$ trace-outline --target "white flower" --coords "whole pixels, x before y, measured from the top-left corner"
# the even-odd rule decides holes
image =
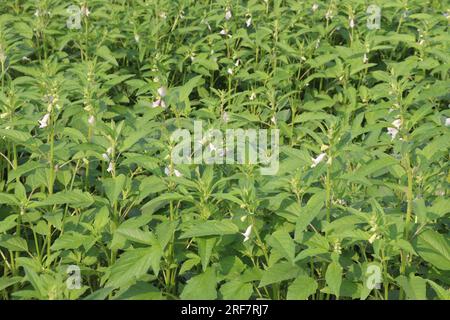
[[[227,72],[229,75],[233,75],[233,71],[230,67],[229,69],[228,67]]]
[[[39,124],[40,124],[39,128],[46,128],[48,126],[48,122],[50,118],[50,114],[48,113],[44,115],[44,116],[40,121],[39,119]]]
[[[34,16],[39,17],[40,14],[39,10],[36,10],[34,14]]]
[[[88,119],[88,121],[89,125],[93,126],[95,123],[95,118],[92,114]]]
[[[159,15],[160,18],[162,19],[166,19],[167,18],[167,14],[165,12],[161,12]]]
[[[327,11],[325,16],[326,20],[331,20],[333,18],[332,13],[332,12],[333,11],[329,10]]]
[[[392,122],[392,124],[395,128],[400,129],[400,128],[402,124],[402,123],[401,119],[396,119],[396,120]]]
[[[110,159],[107,153],[103,153],[102,156],[102,158],[106,161],[110,161]]]
[[[450,126],[450,118],[446,118],[445,122],[445,126],[448,127]]]
[[[232,14],[230,10],[230,9],[227,8],[225,15],[225,19],[228,20],[230,20],[232,18]]]
[[[108,169],[107,167],[107,172],[111,173],[113,170],[113,166],[112,162],[109,162]]]
[[[243,242],[244,242],[248,241],[252,230],[252,225],[250,225],[242,235],[244,236],[244,238]]]
[[[238,67],[240,65],[241,61],[240,59],[237,59],[235,63],[235,66]]]
[[[273,117],[272,115],[271,121],[274,125],[275,124],[277,123],[275,115]]]
[[[222,29],[219,34],[222,35],[227,35],[228,33],[226,29]]]
[[[139,43],[140,39],[140,36],[137,34],[134,35],[134,36],[136,43]]]
[[[167,176],[172,176],[172,173],[169,167],[165,167],[164,172]],[[181,172],[176,169],[175,170],[174,168],[173,173],[176,177],[180,177],[182,176]]]
[[[355,19],[350,19],[349,23],[349,27],[353,29],[355,25],[354,20]]]
[[[160,97],[165,97],[166,95],[166,88],[162,86],[163,87],[160,87],[157,91]]]
[[[322,40],[318,39],[317,39],[315,48],[318,49],[320,44],[320,41]]]
[[[247,18],[246,22],[246,26],[249,27],[251,26],[252,22],[252,17],[250,16],[251,17]]]
[[[212,31],[212,29],[210,25],[207,21],[203,22],[205,23],[207,27],[210,32]]]
[[[389,127],[387,130],[388,130],[388,134],[390,135],[392,140],[394,140],[398,133],[399,132],[398,129]]]
[[[252,92],[249,98],[251,102],[252,101],[256,98],[256,93],[254,92]]]
[[[163,108],[167,107],[166,106],[165,102],[161,99],[157,99],[157,100],[153,102],[152,107],[155,108],[159,106]]]
[[[316,158],[312,158],[313,165],[312,163],[311,168],[313,168],[317,166],[317,165],[323,161],[326,156],[326,153],[322,153]]]
[[[80,11],[83,16],[88,17],[90,14],[90,12],[87,6],[82,6]]]
[[[113,148],[112,147],[108,147],[106,151],[108,155],[111,155],[113,151]]]
[[[314,3],[312,7],[312,11],[314,12],[318,9],[319,5],[316,3]]]
[[[369,60],[366,53],[364,53],[363,62],[365,65]]]
[[[170,171],[169,167],[165,167],[164,172],[168,177],[170,175]]]
[[[183,175],[180,173],[181,172],[176,169],[174,169],[174,173],[176,177],[180,177]]]
[[[377,238],[378,238],[377,233],[375,233],[368,239],[370,240],[368,240],[371,245]]]

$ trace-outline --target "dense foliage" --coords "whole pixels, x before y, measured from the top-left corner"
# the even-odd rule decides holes
[[[438,299],[450,299],[449,188],[450,113],[449,46],[449,2],[438,0],[311,1],[279,0],[88,0],[3,0],[0,4],[0,64],[1,70],[0,115],[0,298],[5,299]],[[178,165],[171,161],[171,133],[176,128],[192,128],[193,120],[201,120],[209,128],[255,128],[280,130],[280,169],[275,176],[262,176],[257,165]],[[381,7],[381,29],[367,28],[367,8],[372,3]],[[381,284],[372,290],[368,283],[375,275]],[[79,22],[75,10],[67,10],[71,4],[79,8]]]

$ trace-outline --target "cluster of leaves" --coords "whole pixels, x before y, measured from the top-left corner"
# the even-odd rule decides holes
[[[373,0],[382,9],[380,30],[369,30],[366,25],[368,1],[224,0],[73,0],[81,9],[81,29],[67,29],[67,0],[20,0],[0,2],[1,123],[0,127],[0,297],[10,299],[450,299],[449,188],[449,57],[449,6],[444,0]],[[201,119],[212,128],[259,128],[280,130],[280,169],[275,176],[261,176],[257,165],[177,165],[172,162],[170,134],[175,128],[192,127],[193,119]],[[380,289],[367,286],[368,266],[376,264],[382,272]],[[68,286],[67,267],[80,267],[81,287]]]

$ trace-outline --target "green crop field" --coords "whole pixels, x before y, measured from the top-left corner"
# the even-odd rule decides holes
[[[450,163],[450,2],[445,0],[82,0],[0,0],[0,298],[4,300],[105,299],[306,300],[450,300]]]

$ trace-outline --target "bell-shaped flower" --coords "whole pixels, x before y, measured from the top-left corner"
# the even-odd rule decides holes
[[[44,115],[42,119],[38,121],[40,125],[39,128],[45,128],[49,125],[48,124],[50,118],[50,114],[48,113]]]
[[[313,162],[311,166],[311,168],[313,168],[317,166],[319,164],[325,159],[326,155],[326,153],[321,153],[321,154],[316,157],[317,158],[312,158],[312,162]]]
[[[249,240],[252,229],[252,225],[248,226],[248,227],[244,233],[241,234],[245,237],[244,238],[243,242],[245,242]]]

